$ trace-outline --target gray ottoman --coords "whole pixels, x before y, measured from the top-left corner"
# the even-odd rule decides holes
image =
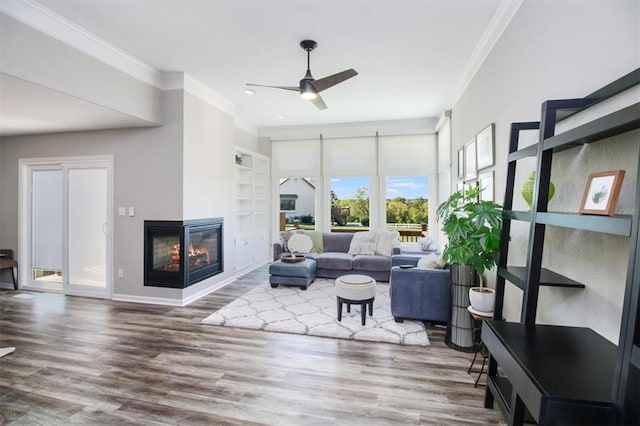
[[[312,259],[305,259],[303,262],[287,263],[278,260],[271,264],[269,268],[270,278],[270,283],[272,288],[276,288],[280,285],[300,286],[302,290],[306,290],[308,285],[309,285],[316,279],[316,261]]]

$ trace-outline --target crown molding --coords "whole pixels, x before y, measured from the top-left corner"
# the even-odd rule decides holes
[[[162,74],[162,90],[183,90],[211,105],[236,118],[236,108],[234,104],[208,87],[184,72],[166,72]]]
[[[160,73],[157,69],[117,48],[109,43],[38,3],[31,0],[23,0],[21,1],[0,1],[0,12],[5,14],[95,58],[129,75],[146,83],[159,88],[161,82]]]
[[[461,96],[480,68],[482,64],[493,48],[523,2],[523,0],[503,0],[493,17],[487,28],[466,64],[464,69],[454,87],[449,97],[447,108],[450,108],[457,103]]]

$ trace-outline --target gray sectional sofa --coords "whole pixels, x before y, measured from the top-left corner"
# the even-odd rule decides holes
[[[324,278],[334,278],[351,273],[368,275],[378,281],[388,282],[390,277],[390,273],[392,262],[392,258],[388,256],[378,255],[352,255],[348,253],[354,233],[337,233],[325,232],[323,235],[323,253],[314,252],[306,253],[305,257],[316,260],[316,276]],[[280,242],[273,243],[273,255],[274,260],[279,259],[284,250],[283,244]],[[401,254],[400,245],[393,247],[393,255]]]

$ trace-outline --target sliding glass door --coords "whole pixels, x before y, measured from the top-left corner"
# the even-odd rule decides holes
[[[100,297],[110,297],[111,292],[110,259],[111,253],[110,244],[111,180],[112,160],[68,159],[57,162],[34,161],[23,164],[22,177],[29,183],[23,186],[23,207],[28,210],[29,224],[21,224],[21,244],[28,246],[28,250],[21,250],[21,254],[29,257],[29,271],[23,269],[24,287],[80,295]]]

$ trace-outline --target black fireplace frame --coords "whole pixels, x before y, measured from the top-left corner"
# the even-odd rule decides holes
[[[212,218],[178,221],[144,220],[144,286],[150,286],[182,289],[208,278],[224,272],[223,236],[224,238],[223,217]],[[219,257],[219,261],[198,269],[190,271],[186,262],[187,257],[185,253],[189,246],[189,232],[207,229],[219,229],[219,237],[217,241]],[[153,251],[151,233],[159,231],[165,233],[179,233],[180,252],[179,271],[153,270]]]

